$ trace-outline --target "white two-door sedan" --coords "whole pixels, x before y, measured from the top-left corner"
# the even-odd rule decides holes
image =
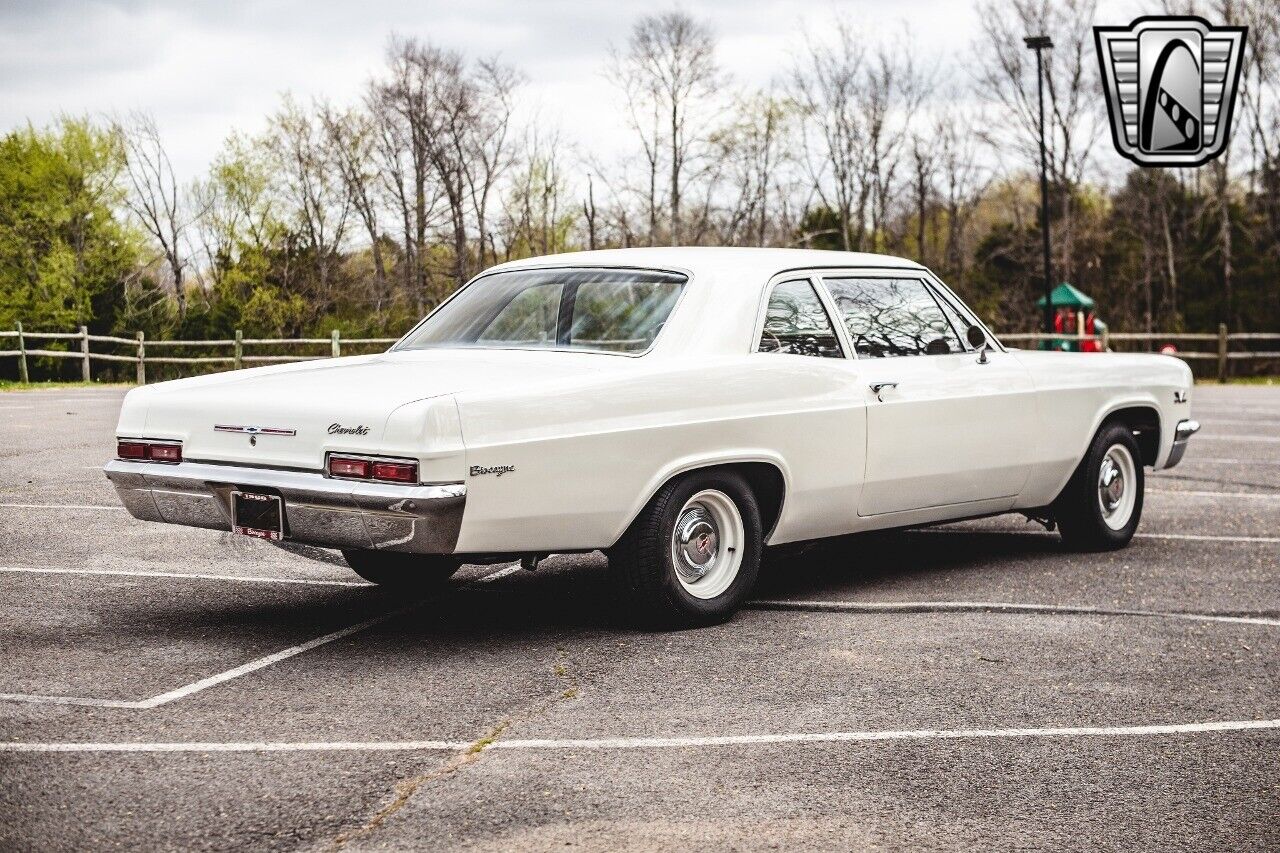
[[[117,428],[117,457],[104,469],[134,517],[340,549],[357,574],[377,584],[417,586],[447,578],[462,564],[522,560],[531,568],[546,554],[602,550],[639,615],[652,624],[689,625],[724,619],[743,603],[755,583],[764,546],[1013,512],[1056,525],[1067,545],[1087,550],[1123,547],[1136,532],[1143,505],[1144,469],[1177,465],[1198,425],[1190,416],[1191,371],[1180,361],[1166,356],[1018,351],[1004,347],[949,288],[917,262],[871,254],[769,249],[653,248],[570,253],[497,265],[470,281],[385,353],[236,371],[136,388],[126,396]]]

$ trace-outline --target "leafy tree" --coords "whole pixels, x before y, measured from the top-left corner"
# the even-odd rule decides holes
[[[67,119],[43,132],[30,127],[11,132],[0,139],[0,328],[21,320],[27,327],[62,330],[84,323],[99,332],[112,331],[123,303],[126,283],[137,277],[140,237],[115,216],[121,200],[120,178],[123,160],[119,138],[85,120]]]

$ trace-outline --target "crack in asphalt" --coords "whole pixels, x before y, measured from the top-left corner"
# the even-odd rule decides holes
[[[502,719],[434,770],[405,779],[395,783],[391,800],[379,809],[359,827],[340,833],[326,849],[339,852],[350,842],[368,837],[384,825],[386,821],[403,809],[418,792],[428,785],[456,773],[476,761],[517,722],[528,722],[548,712],[560,702],[577,699],[580,689],[579,679],[563,645],[557,645],[553,674],[559,682],[556,690],[526,705],[523,709]]]

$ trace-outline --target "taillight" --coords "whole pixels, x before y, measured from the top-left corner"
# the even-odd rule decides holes
[[[375,460],[331,455],[328,462],[328,473],[334,477],[400,483],[416,483],[418,479],[417,463],[409,462]]]
[[[180,444],[153,444],[149,446],[149,456],[152,461],[162,462],[177,463],[182,461],[182,449]]]
[[[117,457],[126,460],[151,461],[169,463],[178,463],[182,461],[182,447],[180,443],[156,443],[144,441],[120,440],[117,444]]]
[[[372,479],[396,482],[412,483],[417,481],[417,463],[385,462],[375,462],[373,466]]]
[[[122,459],[147,459],[147,445],[141,442],[119,441],[117,445],[117,456]]]
[[[329,462],[329,472],[331,476],[364,479],[370,479],[372,466],[368,460],[344,458],[331,455]]]

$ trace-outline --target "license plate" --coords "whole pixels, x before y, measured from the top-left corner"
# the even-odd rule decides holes
[[[271,540],[279,540],[283,539],[284,521],[283,499],[277,495],[238,491],[232,493],[233,525],[233,532],[253,537]]]

